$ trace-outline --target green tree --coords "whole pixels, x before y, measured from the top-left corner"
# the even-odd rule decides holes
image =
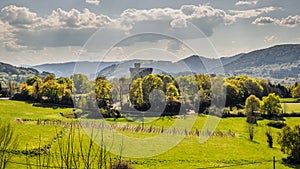
[[[249,136],[250,140],[253,140],[254,134],[254,128],[253,124],[257,124],[256,117],[256,112],[259,111],[260,107],[260,101],[255,95],[251,95],[246,99],[245,104],[245,109],[247,118],[248,128]]]
[[[280,101],[280,97],[277,95],[273,93],[271,93],[267,96],[265,96],[262,98],[261,107],[261,112],[269,117],[269,118],[274,117],[278,117],[279,115],[282,111]]]
[[[260,102],[259,97],[258,99],[255,95],[251,95],[246,99],[245,103],[245,107],[246,115],[249,116],[255,116],[255,112],[259,111],[260,109]]]
[[[111,90],[111,84],[107,81],[105,77],[97,77],[95,81],[95,90],[96,98],[99,108],[106,108],[112,103]]]
[[[84,94],[89,93],[90,87],[90,85],[89,80],[87,76],[83,74],[75,74],[71,76],[71,78],[73,81],[75,89],[75,93],[78,94]]]
[[[234,84],[227,82],[226,83],[226,102],[225,106],[229,106],[231,107],[235,106],[241,102],[242,98],[242,91]]]
[[[49,80],[44,83],[43,84],[40,89],[40,92],[41,96],[46,97],[50,103],[58,103],[59,101],[59,97],[63,95],[64,94],[60,91],[62,91],[59,84],[55,82],[57,81],[55,80]]]
[[[134,80],[133,80],[132,84],[131,84],[129,92],[130,96],[130,101],[137,110],[142,111],[145,109],[145,106],[147,107],[146,110],[148,107],[144,104],[146,104],[144,100],[142,84],[142,78],[138,78]]]
[[[291,93],[292,93],[292,97],[297,98],[299,98],[300,96],[300,83],[296,83],[292,88]]]
[[[300,125],[297,125],[293,128],[287,126],[279,133],[278,142],[281,147],[281,151],[286,154],[288,155],[287,163],[300,163]]]
[[[44,82],[55,80],[56,80],[56,78],[54,74],[50,74],[46,76],[44,80]]]

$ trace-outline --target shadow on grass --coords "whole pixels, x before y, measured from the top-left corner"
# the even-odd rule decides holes
[[[42,103],[30,102],[26,102],[29,104],[33,104],[31,105],[35,107],[50,108],[54,109],[61,108],[73,108],[73,106],[71,105],[54,104],[52,103]]]
[[[285,166],[296,169],[300,169],[300,164],[284,164]]]

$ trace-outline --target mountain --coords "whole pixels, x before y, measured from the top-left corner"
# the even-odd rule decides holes
[[[279,45],[264,49],[253,51],[245,54],[241,54],[238,58],[228,63],[224,64],[224,67],[225,65],[227,71],[233,70],[237,70],[245,68],[254,67],[258,67],[266,65],[281,64],[290,63],[290,64],[298,62],[300,59],[300,45],[295,44],[291,44],[289,45]]]
[[[72,62],[62,63],[48,64],[44,64],[31,67],[40,71],[45,71],[53,73],[57,76],[55,77],[68,77],[75,73],[80,73],[88,75],[90,78],[94,78],[97,72],[103,69],[116,63],[117,62],[92,62],[84,61],[80,62]]]
[[[8,64],[0,62],[0,82],[6,82],[10,80],[18,83],[22,83],[29,77],[34,76],[38,76],[43,77],[50,73],[46,72],[42,72],[41,74],[38,70],[31,68],[18,67]]]
[[[141,67],[152,67],[155,72],[167,72],[174,75],[194,73],[208,73],[212,74],[219,73],[224,73],[229,76],[233,76],[242,74],[246,74],[253,77],[258,77],[265,78],[279,82],[284,82],[291,83],[299,80],[300,68],[300,44],[285,44],[283,45],[278,45],[268,48],[257,50],[247,53],[242,53],[229,57],[221,57],[220,59],[203,57],[194,55],[183,59],[176,62],[166,61],[142,60],[130,60],[122,62],[74,62],[55,64],[50,64],[34,66],[34,68],[40,71],[47,71],[56,74],[57,77],[64,76],[69,76],[75,73],[82,73],[86,74],[91,78],[92,78],[99,74],[112,77],[117,76],[124,76],[130,74],[129,69],[131,67],[137,62],[141,63]]]

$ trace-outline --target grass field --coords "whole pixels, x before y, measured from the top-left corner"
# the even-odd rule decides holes
[[[187,136],[179,143],[174,147],[169,150],[155,156],[146,158],[124,158],[128,161],[136,168],[140,168],[145,169],[150,168],[160,168],[164,169],[173,168],[193,168],[232,168],[236,169],[245,168],[255,169],[260,168],[265,169],[273,167],[272,160],[275,155],[276,161],[276,168],[300,168],[300,166],[288,166],[281,163],[281,158],[285,157],[276,141],[277,135],[280,129],[271,129],[274,139],[274,148],[269,148],[266,141],[265,132],[269,129],[265,126],[268,120],[259,121],[255,129],[254,141],[248,140],[247,126],[245,118],[226,118],[220,120],[216,129],[219,132],[231,132],[235,133],[235,137],[224,137],[216,136],[210,137],[205,143],[199,143],[199,137],[195,136]],[[59,108],[58,109],[35,107],[28,103],[14,101],[0,100],[0,109],[1,119],[12,123],[19,138],[19,150],[36,148],[40,145],[49,143],[62,127],[59,125],[37,125],[35,121],[18,124],[14,121],[17,118],[36,120],[38,119],[59,120],[67,120],[60,116],[58,112],[71,113],[72,109],[67,108],[63,109]],[[149,127],[166,128],[179,121],[179,127],[183,127],[187,124],[194,123],[191,130],[201,130],[206,121],[210,117],[206,116],[198,116],[194,122],[189,118],[163,118],[157,119],[151,118],[145,119],[145,128]],[[156,136],[158,134],[152,133],[124,131],[123,134],[131,137],[142,138],[140,137],[149,138]],[[109,121],[110,124],[119,125],[125,125],[136,126],[141,125],[141,122],[129,122],[124,119],[119,119],[117,122]],[[286,118],[286,123],[292,126],[300,123],[300,118]],[[12,161],[25,163],[26,159],[24,155],[20,154],[14,156]],[[8,168],[27,168],[26,166],[14,163],[9,163]],[[131,149],[137,148],[142,145],[135,145],[132,143],[126,143],[124,147]],[[162,140],[162,144],[172,141],[175,136],[169,135],[166,140]],[[145,146],[145,151],[151,151],[151,147]],[[295,107],[295,105],[288,104],[289,107]],[[144,144],[152,144],[148,142]]]
[[[283,109],[285,109],[285,112],[288,113],[300,113],[300,103],[281,103]]]

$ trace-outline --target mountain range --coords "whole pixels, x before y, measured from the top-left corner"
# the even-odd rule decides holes
[[[131,60],[123,62],[89,62],[85,61],[81,62],[75,62],[52,64],[46,64],[34,66],[32,68],[42,71],[50,72],[56,74],[56,76],[69,76],[74,73],[82,73],[87,74],[90,78],[94,78],[98,73],[109,76],[119,75],[117,76],[129,75],[129,67],[132,67],[134,63],[139,62],[141,63],[142,67],[151,67],[158,72],[167,72],[170,74],[185,74],[189,72],[196,73],[224,73],[229,76],[244,74],[254,77],[266,78],[278,82],[291,83],[300,79],[300,44],[285,44],[283,45],[278,45],[271,47],[254,51],[247,53],[243,53],[228,57],[224,57],[217,59],[194,55],[175,62],[170,61],[148,60]]]
[[[130,76],[129,68],[133,67],[134,63],[141,63],[141,67],[149,67],[153,68],[155,74],[162,72],[174,75],[174,76],[195,73],[217,74],[219,73],[228,76],[233,76],[245,74],[252,77],[265,78],[278,83],[293,83],[300,80],[300,44],[285,44],[283,45],[279,45],[246,53],[239,54],[229,57],[223,57],[219,59],[193,55],[176,62],[155,60],[130,60],[122,62],[90,62],[86,61],[50,64],[45,64],[34,66],[27,68],[17,67],[0,62],[0,80],[5,81],[9,77],[19,80],[20,82],[27,77],[32,75],[45,76],[48,72],[53,73],[58,77],[68,77],[75,73],[82,73],[87,75],[91,80],[100,74],[108,77],[125,76]]]

